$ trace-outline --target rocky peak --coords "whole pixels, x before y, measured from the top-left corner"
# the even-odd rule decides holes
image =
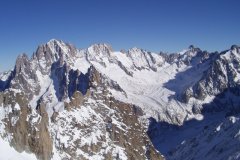
[[[237,45],[232,45],[231,48],[231,50],[239,49],[240,47]]]
[[[186,65],[195,65],[201,63],[205,60],[209,58],[209,53],[205,51],[203,51],[199,48],[195,47],[192,45],[190,45],[188,49],[181,52],[180,55],[179,60],[177,61],[182,62]]]
[[[195,47],[192,45],[190,45],[188,49],[189,50],[185,50],[187,51],[183,54],[191,57],[192,57],[196,55],[198,53],[203,51],[199,48]]]
[[[135,47],[132,48],[127,51],[128,56],[132,58],[143,57],[146,55],[144,54],[150,53],[152,52],[149,52],[143,49]]]
[[[216,53],[212,53],[212,54],[205,52],[197,53],[206,57],[210,57],[210,63],[209,67],[198,82],[191,87],[186,90],[185,95],[184,97],[188,97],[187,100],[191,97],[195,97],[197,99],[203,100],[207,98],[209,96],[216,96],[226,91],[231,88],[234,88],[239,85],[239,78],[238,78],[240,74],[239,66],[240,60],[238,53],[238,46],[234,45],[235,46],[232,46],[230,50],[227,50],[220,53],[220,54]],[[234,94],[236,93],[231,93]]]
[[[22,68],[23,70],[26,66],[26,68],[30,67],[30,65],[28,57],[25,53],[22,54],[17,57],[15,68],[16,73],[18,73],[22,71]]]
[[[57,51],[63,50],[68,51],[66,50],[67,48],[66,49],[67,44],[60,40],[53,39],[51,40],[44,45],[48,46],[53,52],[59,52]]]
[[[171,53],[171,54],[160,52],[160,56],[164,57],[164,58],[167,63],[172,64],[172,63],[177,61],[180,56],[180,54],[176,53]]]
[[[52,63],[60,58],[64,59],[68,59],[72,57],[75,57],[77,53],[77,49],[72,45],[67,43],[62,42],[64,41],[60,41],[53,39],[47,43],[39,46],[36,52],[33,56],[33,59],[41,60],[45,59],[48,62]]]
[[[135,53],[133,52],[138,53],[139,53],[143,51],[144,50],[136,47],[132,47],[134,48],[130,48],[128,51],[128,53]]]
[[[235,57],[239,57],[240,53],[240,47],[238,45],[235,45],[231,46],[231,52]]]
[[[59,52],[59,51],[63,54],[69,54],[71,56],[75,56],[76,54],[76,49],[77,51],[76,47],[75,47],[71,44],[70,43],[66,43],[61,40],[59,40],[53,39],[49,41],[46,45],[48,45],[52,51]]]
[[[191,45],[187,48],[191,50],[195,48],[194,45]]]
[[[147,69],[151,68],[150,63],[152,63],[153,60],[154,62],[152,55],[151,57],[150,52],[145,51],[142,49],[140,49],[135,47],[130,49],[129,48],[127,55],[133,62],[134,67],[139,70],[143,69]]]
[[[87,50],[87,56],[89,60],[97,60],[99,58],[107,57],[111,57],[111,54],[113,51],[112,47],[110,45],[102,43],[103,44],[95,44],[90,46]]]
[[[193,45],[190,45],[188,48],[189,50],[193,52],[196,51],[198,52],[202,50],[201,49]]]

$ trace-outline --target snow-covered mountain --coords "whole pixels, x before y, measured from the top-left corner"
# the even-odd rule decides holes
[[[209,53],[193,46],[179,53],[171,54],[159,53],[159,54],[136,48],[132,48],[127,51],[116,52],[108,44],[95,44],[86,49],[78,49],[72,45],[54,39],[43,45],[40,45],[31,58],[24,54],[17,58],[15,68],[11,71],[0,74],[0,128],[0,133],[3,141],[7,142],[18,152],[26,152],[35,154],[38,159],[164,159],[160,152],[168,159],[184,159],[180,152],[188,153],[188,148],[181,144],[182,141],[191,144],[191,139],[197,136],[199,144],[204,142],[204,137],[201,132],[206,130],[211,135],[211,130],[206,129],[205,125],[211,125],[225,122],[224,117],[239,113],[239,97],[240,49],[237,45],[228,50],[221,53]],[[225,153],[223,158],[235,156],[230,151]],[[190,148],[197,151],[201,145]],[[208,147],[201,152],[208,152]],[[198,132],[192,130],[193,125]],[[209,151],[216,151],[209,147]],[[191,159],[190,154],[186,159]],[[194,155],[198,159],[202,158]],[[210,159],[211,155],[206,157]],[[224,132],[222,134],[229,134]]]
[[[235,160],[240,158],[240,150],[239,152],[240,144],[240,128],[239,117],[232,116],[225,119],[220,123],[207,126],[201,131],[200,131],[196,137],[194,137],[182,142],[178,147],[169,153],[168,159],[173,160],[185,159],[186,160],[197,159],[195,160],[210,159],[224,160],[228,159],[231,160]]]

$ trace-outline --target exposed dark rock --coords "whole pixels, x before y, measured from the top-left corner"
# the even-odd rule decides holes
[[[239,46],[237,45],[232,45],[231,48],[231,50],[238,49],[239,49]]]
[[[80,91],[84,96],[86,93],[89,88],[89,72],[85,74],[82,73],[77,70],[76,71],[70,70],[69,74],[68,78],[69,76],[68,92],[68,96],[71,97],[72,97],[72,96],[75,91]]]
[[[61,65],[61,63],[62,62],[58,61],[52,65],[51,73],[51,77],[53,80],[53,84],[56,91],[56,95],[59,101],[61,101],[65,96],[66,98],[68,94],[67,85],[67,78],[69,78],[65,75],[67,74],[68,67],[66,63]]]
[[[52,139],[50,138],[50,134],[48,130],[48,116],[45,110],[45,106],[41,106],[39,112],[41,114],[32,114],[32,109],[27,106],[28,102],[23,94],[18,93],[15,97],[13,92],[9,92],[1,95],[0,102],[2,102],[4,106],[11,106],[13,112],[8,114],[8,117],[4,119],[5,123],[6,123],[5,128],[7,132],[11,133],[12,139],[10,142],[15,149],[20,152],[24,151],[31,152],[35,153],[38,158],[44,160],[49,160],[52,156]],[[20,110],[14,108],[15,104],[19,104]],[[33,119],[38,119],[38,121],[34,122]],[[12,101],[12,98],[14,98],[15,102]]]

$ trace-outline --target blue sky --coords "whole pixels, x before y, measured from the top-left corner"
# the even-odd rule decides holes
[[[62,40],[73,44],[79,48],[85,48],[94,43],[99,43],[103,42],[111,44],[114,50],[127,49],[133,47],[138,47],[157,52],[162,51],[174,52],[179,51],[193,44],[205,50],[213,51],[217,50],[220,51],[229,48],[233,44],[240,44],[240,0],[38,0],[0,0],[0,71],[7,70],[14,66],[17,55],[24,52],[31,56],[39,44],[43,44],[53,38]]]

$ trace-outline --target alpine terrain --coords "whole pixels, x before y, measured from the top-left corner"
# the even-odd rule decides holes
[[[62,159],[105,160],[159,160],[163,159],[176,160],[213,160],[240,159],[240,47],[236,45],[225,51],[210,53],[193,46],[193,45],[179,53],[155,53],[137,48],[116,52],[107,44],[95,44],[86,49],[79,49],[70,44],[54,39],[47,43],[39,46],[30,58],[24,53],[17,58],[14,69],[0,74],[0,152],[5,159],[24,159],[57,160]]]

